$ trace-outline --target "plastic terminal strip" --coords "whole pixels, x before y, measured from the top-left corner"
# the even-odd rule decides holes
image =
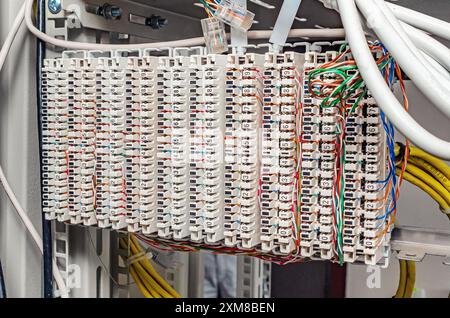
[[[42,123],[43,207],[46,218],[50,220],[142,233],[147,236],[252,251],[272,256],[297,256],[336,261],[336,225],[333,198],[336,182],[337,157],[340,153],[336,143],[338,114],[336,107],[323,108],[309,90],[308,71],[336,56],[337,52],[299,54],[294,52],[235,55],[152,56],[151,50],[88,52],[82,51],[64,52],[62,58],[44,60],[42,83]],[[344,135],[346,147],[341,237],[343,261],[375,264],[387,256],[390,229],[383,235],[386,226],[380,181],[386,178],[386,136],[373,98],[367,93],[353,113],[347,113]]]
[[[352,113],[347,108],[344,140],[346,148],[344,174],[345,185],[342,218],[342,239],[343,261],[354,262],[360,258],[367,264],[376,264],[385,256],[389,237],[389,230],[386,237],[377,238],[384,229],[384,220],[379,219],[384,213],[380,180],[384,180],[386,172],[386,150],[385,135],[379,116],[379,109],[370,95],[366,94]],[[336,130],[338,107],[320,107],[321,100],[314,97],[309,90],[308,72],[319,65],[329,61],[336,57],[336,52],[315,53],[310,51],[306,56],[303,78],[302,109],[302,146],[301,237],[301,256],[332,259],[334,245],[332,239],[337,233],[333,204],[336,179],[336,156],[339,151],[338,147]],[[332,74],[323,80],[332,80]]]
[[[224,239],[224,206],[221,195],[224,191],[224,175],[223,142],[225,126],[224,115],[225,74],[226,56],[222,55],[208,55],[206,56],[192,56],[190,67],[190,101],[189,108],[190,120],[189,124],[190,134],[190,169],[189,190],[190,208],[189,227],[191,240],[195,242],[204,242],[214,244]]]
[[[96,211],[96,217],[99,227],[104,228],[111,226],[110,219],[111,211],[110,207],[111,197],[110,192],[111,182],[110,178],[113,174],[111,172],[112,160],[111,143],[111,128],[110,121],[111,107],[113,100],[111,93],[112,89],[110,79],[110,75],[112,71],[113,61],[108,55],[107,57],[90,58],[90,62],[95,70],[95,81],[103,83],[98,89],[98,93],[104,96],[103,100],[97,100],[95,113],[96,121],[96,139],[95,155],[96,159],[95,168],[95,189]]]
[[[188,193],[189,177],[189,148],[188,131],[189,111],[188,107],[189,101],[189,57],[161,57],[159,61],[157,74],[158,110],[158,130],[157,163],[158,172],[157,179],[157,220],[158,236],[164,238],[182,239],[189,237],[189,224],[187,220],[189,201]]]
[[[245,55],[228,55],[228,61],[226,75],[226,122],[225,145],[225,226],[225,245],[232,247],[239,246],[249,249],[257,246],[260,242],[260,209],[258,199],[258,186],[260,163],[258,155],[260,151],[259,126],[261,119],[261,106],[263,85],[261,76],[263,68],[264,55],[254,54]]]
[[[335,171],[337,135],[334,130],[337,122],[337,108],[321,108],[319,102],[309,93],[308,70],[326,61],[320,59],[324,57],[335,58],[335,52],[329,54],[318,54],[310,53],[306,55],[305,70],[303,77],[302,112],[302,163],[301,218],[301,252],[303,256],[329,259],[333,257],[332,237],[336,235],[333,221],[333,192],[337,176]],[[325,116],[331,116],[331,122],[322,122]]]
[[[205,44],[207,49],[208,49],[208,53],[215,54],[226,52],[228,51],[228,46],[224,23],[218,19],[214,17],[210,18],[202,19],[201,22],[202,29],[205,40]]]
[[[67,117],[69,105],[69,95],[73,100],[73,87],[69,87],[69,79],[68,64],[64,65],[62,60],[46,60],[43,67],[42,82],[42,108],[41,112],[42,138],[42,185],[42,199],[43,211],[47,219],[51,220],[56,219],[61,222],[70,221],[69,208],[69,182],[67,173],[68,169],[68,159],[67,155],[68,145],[68,124]]]
[[[292,252],[296,246],[296,231],[293,225],[296,221],[296,208],[295,203],[297,192],[297,145],[296,117],[299,97],[300,83],[298,79],[300,74],[299,65],[303,65],[303,56],[296,53],[289,52],[284,54],[266,53],[264,68],[264,97],[262,121],[262,158],[260,194],[261,202],[261,230],[262,250],[268,252],[275,252],[286,255]]]
[[[156,94],[156,67],[159,60],[155,57],[143,56],[130,58],[129,65],[134,69],[133,84],[133,91],[137,93],[134,97],[132,110],[133,114],[133,119],[128,122],[128,129],[132,129],[137,126],[139,130],[134,131],[133,136],[140,141],[136,145],[139,155],[136,159],[139,159],[139,164],[135,161],[130,160],[138,170],[139,175],[131,182],[138,186],[134,197],[139,200],[139,205],[134,206],[134,210],[133,219],[129,218],[127,220],[129,230],[139,231],[139,225],[144,233],[153,233],[156,229],[156,130],[157,120],[156,105],[157,101]]]

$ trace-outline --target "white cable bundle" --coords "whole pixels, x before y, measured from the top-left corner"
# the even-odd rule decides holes
[[[363,78],[378,104],[399,131],[419,147],[443,159],[450,160],[450,142],[441,139],[428,132],[409,115],[395,97],[385,82],[370,52],[362,27],[359,12],[366,18],[367,24],[374,32],[390,52],[401,67],[423,94],[444,114],[450,118],[450,49],[424,32],[428,32],[444,39],[450,40],[450,23],[443,21],[409,9],[380,0],[319,0],[325,7],[339,11],[349,44]]]

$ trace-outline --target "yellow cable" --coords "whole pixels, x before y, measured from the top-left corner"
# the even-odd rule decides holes
[[[446,177],[448,179],[450,179],[450,167],[443,161],[435,157],[416,147],[412,146],[410,146],[410,156],[417,157],[418,157],[426,161],[442,172]]]
[[[416,263],[413,261],[408,260],[407,262],[406,260],[407,274],[407,278],[405,288],[404,298],[411,298],[413,293],[415,284],[416,276]]]
[[[171,295],[175,298],[180,298],[181,296],[161,277],[153,267],[148,259],[144,258],[141,262],[143,266],[151,276],[153,276],[156,281]],[[131,247],[133,252],[134,250],[134,253],[142,253],[142,249],[141,249],[139,244],[134,236],[132,234],[131,239]]]
[[[138,276],[141,281],[142,281],[146,288],[152,296],[154,298],[162,298],[162,297],[157,291],[154,287],[140,272],[140,271],[136,265],[137,264],[132,264],[131,266]]]
[[[142,279],[144,279],[144,282],[146,282],[159,294],[163,297],[166,298],[173,298],[173,296],[171,295],[166,291],[147,273],[142,265],[138,262],[137,262],[133,264],[135,269],[136,269]]]
[[[146,288],[143,284],[142,282],[135,271],[131,266],[129,270],[129,271],[132,277],[142,294],[147,298],[153,298],[153,297]]]
[[[441,183],[446,189],[450,194],[450,179],[447,178],[441,171],[430,164],[426,161],[420,158],[416,157],[409,157],[408,162],[413,164],[432,175],[435,179]]]
[[[406,282],[406,261],[402,260],[399,260],[400,268],[399,282],[397,290],[395,295],[394,298],[403,298],[404,292],[405,292]]]
[[[133,265],[132,263],[130,267],[129,265],[129,271],[139,288],[146,298],[161,298],[161,296],[154,290],[152,286],[148,284],[145,280],[145,278],[141,277],[134,267],[133,269]],[[120,246],[121,244],[123,249],[127,248],[126,241],[125,241],[121,239],[120,242]]]
[[[421,180],[417,178],[411,174],[407,172],[405,172],[403,176],[405,180],[406,180],[420,188],[425,192],[431,196],[440,206],[444,211],[449,210],[450,208],[450,207],[444,199],[434,190]],[[401,170],[397,168],[396,173],[398,176],[401,172]]]
[[[144,258],[138,261],[147,273],[155,280],[157,285],[161,287],[168,294],[175,298],[179,298],[181,297],[154,269],[148,259]],[[139,244],[134,237],[135,236],[131,236],[130,245],[132,255],[136,255],[142,253],[143,253],[139,245]],[[120,243],[125,249],[127,246],[126,241]]]
[[[162,298],[162,297],[155,288],[155,287],[146,277],[142,275],[141,269],[136,266],[136,264],[131,265],[136,272],[136,273],[145,286],[148,291],[149,291],[153,298]]]
[[[170,294],[170,298],[180,298],[180,297],[176,291],[156,272],[151,264],[148,259],[144,258],[144,259],[139,260],[139,262],[144,270],[155,280],[156,284],[162,288],[169,296]],[[142,253],[140,248],[135,246],[136,242],[132,242],[131,247],[133,251],[133,253],[137,254],[138,253]]]
[[[408,163],[406,167],[406,171],[407,171],[416,177],[420,179],[435,190],[447,203],[450,207],[450,193],[435,179],[427,173],[416,166],[412,164]]]
[[[145,285],[148,290],[152,293],[153,297],[157,298],[161,298],[161,296],[165,298],[172,298],[170,294],[165,291],[145,270],[139,262],[136,262],[131,264],[130,268],[133,266],[137,274]],[[124,239],[120,239],[120,244],[124,249],[128,247],[126,242]],[[131,244],[132,255],[136,255],[136,254],[133,250],[133,248]]]

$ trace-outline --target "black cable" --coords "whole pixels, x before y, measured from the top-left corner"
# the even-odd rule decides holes
[[[51,221],[46,220],[41,205],[42,221],[43,251],[43,292],[45,298],[52,298],[53,296],[52,256],[52,244],[51,225]],[[40,172],[41,188],[42,190],[42,137],[41,114],[42,92],[42,82],[41,84],[43,59],[45,58],[45,52],[46,48],[45,43],[38,39],[37,38],[36,59],[36,72],[37,106],[38,125],[39,143]],[[40,31],[45,32],[45,0],[39,0],[37,7],[37,27]]]
[[[5,281],[2,268],[1,259],[0,262],[0,299],[3,298],[7,298],[6,288],[5,285]]]

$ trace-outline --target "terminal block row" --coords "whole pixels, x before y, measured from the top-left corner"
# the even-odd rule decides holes
[[[389,237],[385,216],[386,194],[382,181],[386,178],[386,137],[378,108],[368,90],[355,107],[325,107],[312,91],[308,76],[311,71],[335,58],[338,52],[283,53],[173,56],[157,56],[151,49],[134,51],[65,51],[60,59],[45,59],[42,80],[42,188],[43,210],[48,220],[140,233],[149,237],[247,251],[291,259],[308,258],[374,264],[387,254]],[[334,81],[336,75],[328,73],[319,79],[325,82]]]

